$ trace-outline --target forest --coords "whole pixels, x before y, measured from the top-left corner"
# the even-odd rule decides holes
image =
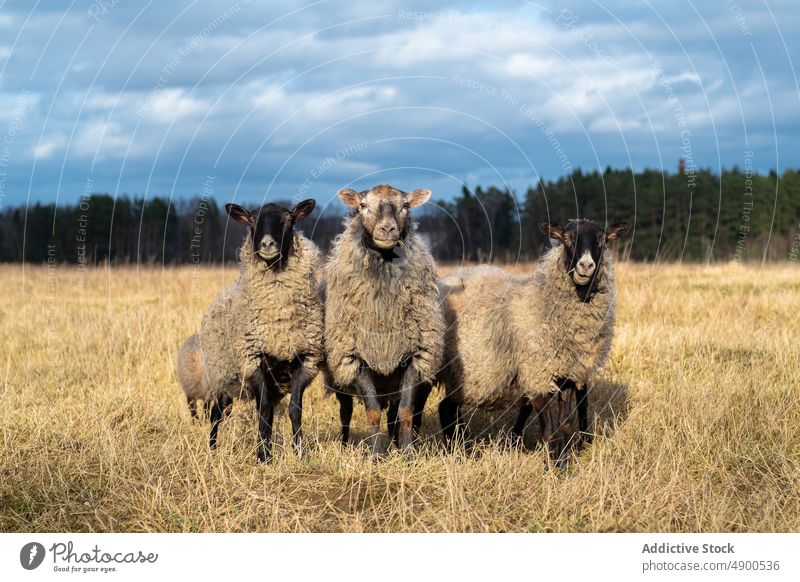
[[[576,172],[556,180],[542,181],[519,194],[496,186],[463,187],[460,193],[434,192],[433,203],[416,212],[418,226],[440,261],[511,262],[539,257],[548,242],[536,226],[540,220],[548,219],[563,222],[570,218],[592,218],[602,223],[628,221],[635,227],[618,248],[625,257],[638,261],[687,261],[692,262],[797,260],[800,247],[800,171],[792,170],[764,175],[734,167],[718,175],[709,170],[686,171],[682,167],[673,174],[659,170],[634,171],[607,168],[604,172]],[[172,200],[157,196],[113,196],[98,193],[83,197],[71,205],[37,204],[0,209],[0,262],[110,264],[206,264],[233,260],[243,235],[242,226],[227,219],[223,201],[209,196]],[[315,212],[301,227],[326,250],[341,228],[342,215]]]

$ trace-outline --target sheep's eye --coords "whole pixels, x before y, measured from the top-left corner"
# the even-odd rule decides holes
[[[362,202],[361,204],[360,202],[360,209],[365,210],[369,209],[367,204]]]
[[[404,203],[401,209],[404,211],[406,211],[410,208],[410,204],[408,203]]]

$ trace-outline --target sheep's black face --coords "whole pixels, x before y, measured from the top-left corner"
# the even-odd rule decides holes
[[[340,190],[338,194],[343,203],[355,210],[360,219],[364,229],[368,245],[380,251],[390,251],[406,237],[409,221],[409,209],[422,205],[428,200],[431,194],[430,190],[418,190],[408,193],[384,184],[365,191],[359,192],[349,189]]]
[[[585,219],[569,220],[565,227],[561,227],[558,223],[547,221],[540,223],[541,230],[551,238],[561,242],[564,246],[566,262],[565,267],[573,282],[578,286],[584,286],[590,284],[598,271],[601,263],[606,243],[620,237],[628,231],[629,223],[617,223],[604,230],[597,222]]]
[[[294,241],[294,225],[312,212],[315,205],[313,198],[300,203],[291,210],[275,204],[267,204],[254,211],[248,211],[240,206],[233,204],[226,205],[226,209],[231,217],[249,227],[249,232],[254,254],[271,266],[281,267],[292,254]]]

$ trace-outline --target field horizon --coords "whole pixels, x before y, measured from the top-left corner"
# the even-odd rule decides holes
[[[208,424],[192,422],[175,373],[177,353],[183,340],[197,329],[202,314],[216,293],[239,274],[236,266],[101,267],[0,265],[0,394],[4,405],[0,410],[0,532],[269,531],[424,532],[575,531],[752,532],[800,530],[800,318],[800,281],[796,264],[651,264],[617,262],[618,317],[611,359],[592,391],[590,410],[596,435],[593,443],[575,455],[566,470],[547,470],[536,423],[529,423],[524,449],[508,447],[504,436],[516,412],[471,414],[469,430],[474,444],[470,451],[447,452],[441,444],[436,408],[442,392],[435,390],[426,407],[421,447],[411,458],[395,452],[373,463],[364,445],[340,446],[337,401],[324,395],[319,378],[307,389],[304,405],[304,429],[309,451],[302,460],[293,453],[284,402],[275,420],[276,458],[269,466],[255,463],[256,426],[252,403],[237,403],[230,418],[221,425],[219,447],[213,454],[207,448]],[[367,436],[363,406],[357,405],[353,421],[356,442]],[[518,272],[532,272],[532,262],[505,267]]]

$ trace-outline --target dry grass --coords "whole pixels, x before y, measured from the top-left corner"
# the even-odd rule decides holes
[[[191,423],[174,374],[176,350],[197,325],[202,312],[220,285],[236,277],[235,269],[121,269],[89,271],[82,280],[74,267],[39,268],[0,267],[0,434],[0,531],[590,531],[783,531],[800,529],[800,320],[800,284],[796,268],[705,267],[622,265],[619,270],[620,300],[618,330],[611,363],[593,397],[599,436],[564,472],[545,472],[542,449],[526,453],[502,448],[495,439],[482,439],[471,454],[443,454],[435,438],[412,459],[396,454],[372,464],[363,448],[344,450],[337,442],[337,407],[315,383],[306,394],[305,426],[312,452],[302,462],[281,445],[290,441],[286,415],[277,417],[277,460],[270,466],[256,466],[254,413],[242,404],[222,427],[220,448],[212,455],[207,449],[207,427]],[[430,401],[424,433],[436,433],[436,393]],[[489,424],[493,430],[508,419],[473,418],[473,432]],[[355,415],[356,437],[365,435],[363,409]]]

